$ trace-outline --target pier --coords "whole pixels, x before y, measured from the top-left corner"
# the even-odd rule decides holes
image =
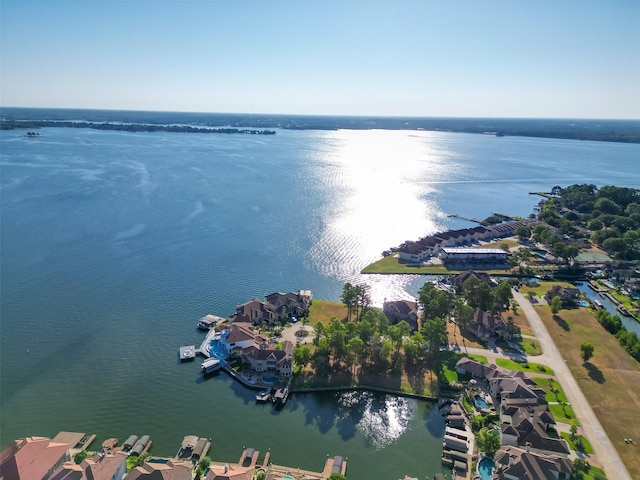
[[[455,218],[472,222],[480,224],[482,224],[482,220],[475,218],[467,217],[463,215],[455,213],[453,214],[448,214],[447,217],[451,218]]]

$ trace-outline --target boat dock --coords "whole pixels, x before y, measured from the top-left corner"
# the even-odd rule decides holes
[[[191,346],[186,346],[180,347],[179,356],[180,354],[180,361],[190,361],[194,359],[196,355],[195,346],[193,345],[189,345]]]
[[[322,474],[322,478],[329,478],[333,473],[337,473],[342,475],[346,474],[347,463],[346,459],[340,456],[336,456],[332,458],[327,458]]]
[[[472,222],[480,224],[482,223],[482,220],[475,218],[467,217],[463,215],[455,213],[453,214],[448,214],[447,217],[451,218],[455,218]]]

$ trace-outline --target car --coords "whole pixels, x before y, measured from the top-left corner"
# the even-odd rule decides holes
[[[292,323],[296,323],[298,321],[296,317],[292,317],[291,320]]]

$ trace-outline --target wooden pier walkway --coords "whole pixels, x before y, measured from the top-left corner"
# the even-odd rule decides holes
[[[467,217],[463,215],[455,213],[453,214],[448,214],[447,217],[451,218],[455,218],[472,222],[480,224],[482,223],[482,220],[475,218]]]

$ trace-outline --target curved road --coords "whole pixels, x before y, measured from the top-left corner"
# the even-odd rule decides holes
[[[514,298],[523,310],[536,337],[542,347],[545,363],[554,369],[558,381],[561,385],[576,415],[580,419],[581,425],[587,437],[591,442],[599,459],[602,463],[607,478],[619,480],[631,480],[631,476],[593,411],[542,321],[532,305],[521,293],[514,291]]]

